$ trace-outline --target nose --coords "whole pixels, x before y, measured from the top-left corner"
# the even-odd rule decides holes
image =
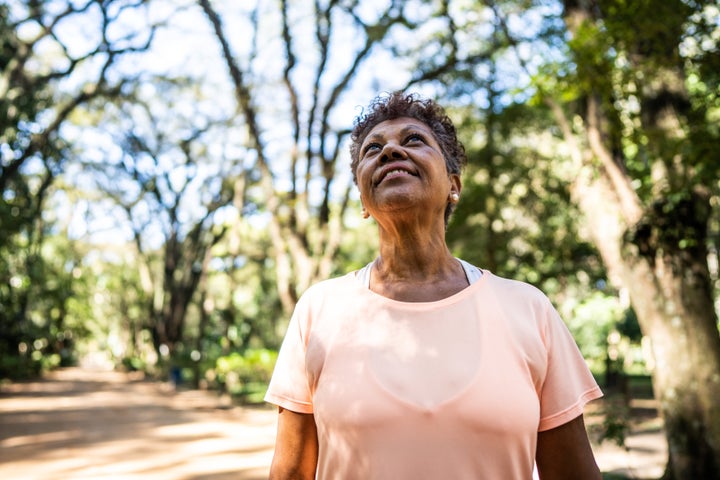
[[[404,150],[401,146],[393,142],[388,142],[383,148],[380,158],[380,162],[384,163],[392,160],[403,159],[406,157]]]

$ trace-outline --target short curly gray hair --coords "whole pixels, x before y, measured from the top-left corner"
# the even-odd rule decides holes
[[[443,107],[433,100],[423,98],[415,94],[407,94],[398,91],[376,97],[369,105],[367,111],[360,114],[355,120],[351,136],[350,152],[351,156],[351,169],[354,181],[357,185],[357,170],[360,158],[360,148],[366,137],[374,127],[385,121],[401,117],[409,117],[419,120],[429,127],[440,147],[443,154],[448,174],[461,174],[467,163],[467,158],[464,146],[458,139],[456,129],[453,123],[446,113]],[[445,213],[445,223],[447,224],[455,204],[449,203]]]

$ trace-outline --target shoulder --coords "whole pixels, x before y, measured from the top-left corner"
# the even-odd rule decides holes
[[[505,320],[509,325],[513,325],[521,331],[530,330],[539,334],[540,338],[545,338],[549,329],[553,329],[556,325],[562,323],[559,314],[546,294],[534,285],[521,281],[500,277],[490,273],[487,278],[489,290],[495,302],[502,313]]]
[[[291,323],[295,323],[300,330],[302,337],[308,340],[312,332],[322,332],[335,329],[337,324],[351,311],[361,310],[358,303],[362,293],[362,287],[355,277],[353,273],[321,281],[310,286],[300,297],[293,312]]]
[[[502,277],[494,274],[488,271],[484,271],[487,276],[488,283],[496,295],[502,299],[521,301],[537,304],[541,306],[550,306],[550,301],[543,291],[535,286],[526,282]]]
[[[311,302],[320,300],[326,297],[351,291],[360,284],[355,277],[355,271],[347,274],[340,276],[320,281],[310,286],[300,297],[299,302]]]
[[[340,302],[356,297],[361,294],[362,286],[355,276],[355,271],[347,274],[318,282],[310,286],[300,297],[295,308],[295,314],[310,314],[327,308]]]

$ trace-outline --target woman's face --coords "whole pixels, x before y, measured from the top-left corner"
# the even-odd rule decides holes
[[[389,213],[396,214],[402,211],[420,212],[425,214],[437,213],[442,217],[453,192],[460,193],[460,181],[458,175],[448,174],[443,154],[431,130],[424,122],[408,117],[402,117],[378,123],[368,134],[360,146],[357,173],[357,181],[363,205],[370,214],[376,218]]]

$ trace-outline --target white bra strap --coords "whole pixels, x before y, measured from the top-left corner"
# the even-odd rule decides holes
[[[464,270],[469,284],[471,285],[480,279],[483,273],[479,268],[461,259],[457,259],[461,264]]]
[[[473,265],[461,259],[457,259],[460,263],[464,271],[469,284],[471,285],[481,278],[482,274],[481,270]],[[370,274],[375,261],[374,260],[356,272],[356,277],[366,288],[370,289]]]
[[[376,260],[369,263],[361,269],[356,272],[356,277],[366,288],[370,289],[370,275],[371,269]]]

